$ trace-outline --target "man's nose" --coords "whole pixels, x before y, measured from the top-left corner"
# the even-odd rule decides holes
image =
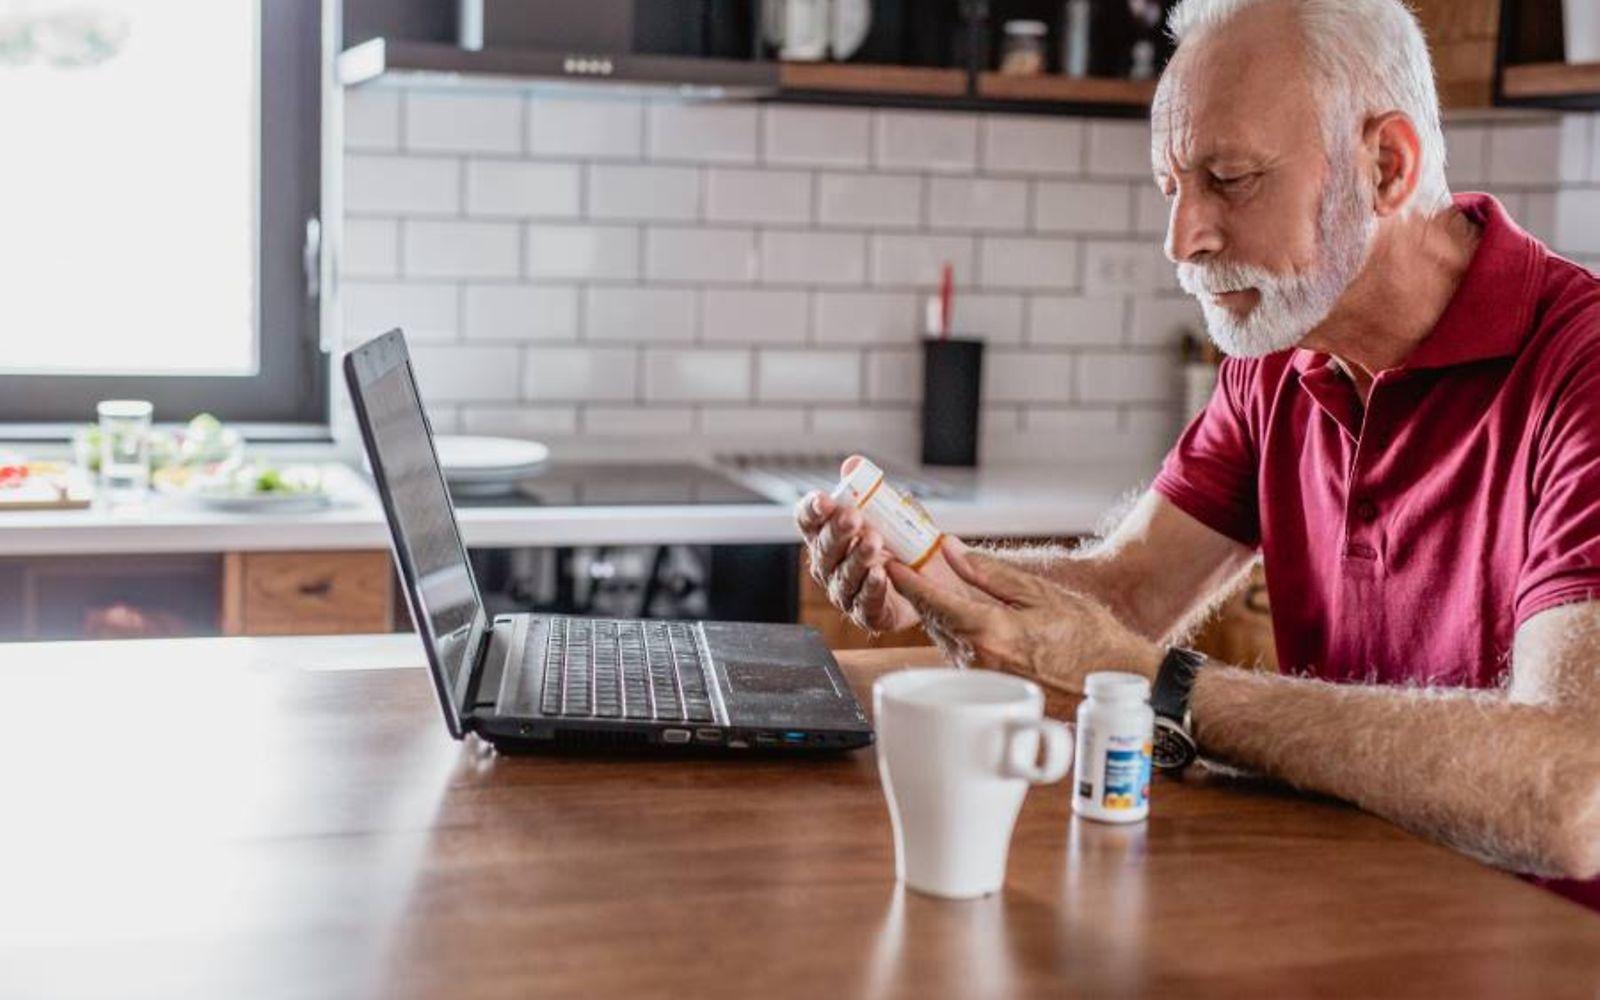
[[[1170,211],[1168,228],[1164,248],[1169,259],[1175,263],[1194,262],[1218,253],[1224,248],[1222,233],[1214,214],[1202,199],[1181,191],[1173,199]]]

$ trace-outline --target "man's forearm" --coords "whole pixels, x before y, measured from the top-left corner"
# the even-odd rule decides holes
[[[1344,799],[1406,827],[1506,868],[1545,874],[1588,878],[1600,873],[1600,752],[1592,723],[1559,708],[1512,703],[1500,692],[1339,685],[1213,665],[1200,672],[1193,694],[1194,723],[1203,754],[1286,781],[1294,786]]]

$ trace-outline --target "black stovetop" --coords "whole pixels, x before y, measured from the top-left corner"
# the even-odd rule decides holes
[[[774,501],[715,470],[685,462],[551,462],[538,472],[515,483],[511,488],[489,489],[451,484],[452,498],[456,506],[465,508],[539,506],[605,506],[770,504]]]

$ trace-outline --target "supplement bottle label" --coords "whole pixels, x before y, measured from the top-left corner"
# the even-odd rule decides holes
[[[1137,809],[1148,803],[1152,747],[1150,743],[1137,744],[1132,739],[1112,737],[1108,740],[1101,803],[1107,809]]]

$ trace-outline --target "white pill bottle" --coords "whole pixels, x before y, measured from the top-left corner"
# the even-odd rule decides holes
[[[1097,672],[1087,676],[1085,688],[1087,697],[1078,710],[1073,802],[1074,813],[1098,821],[1120,823],[1143,821],[1148,815],[1154,714],[1148,702],[1151,684],[1144,676],[1119,672]]]
[[[901,493],[888,483],[882,469],[868,459],[860,458],[849,465],[831,497],[836,505],[859,508],[866,520],[883,536],[886,545],[895,558],[913,569],[922,569],[938,552],[944,536],[925,509],[912,498]]]

